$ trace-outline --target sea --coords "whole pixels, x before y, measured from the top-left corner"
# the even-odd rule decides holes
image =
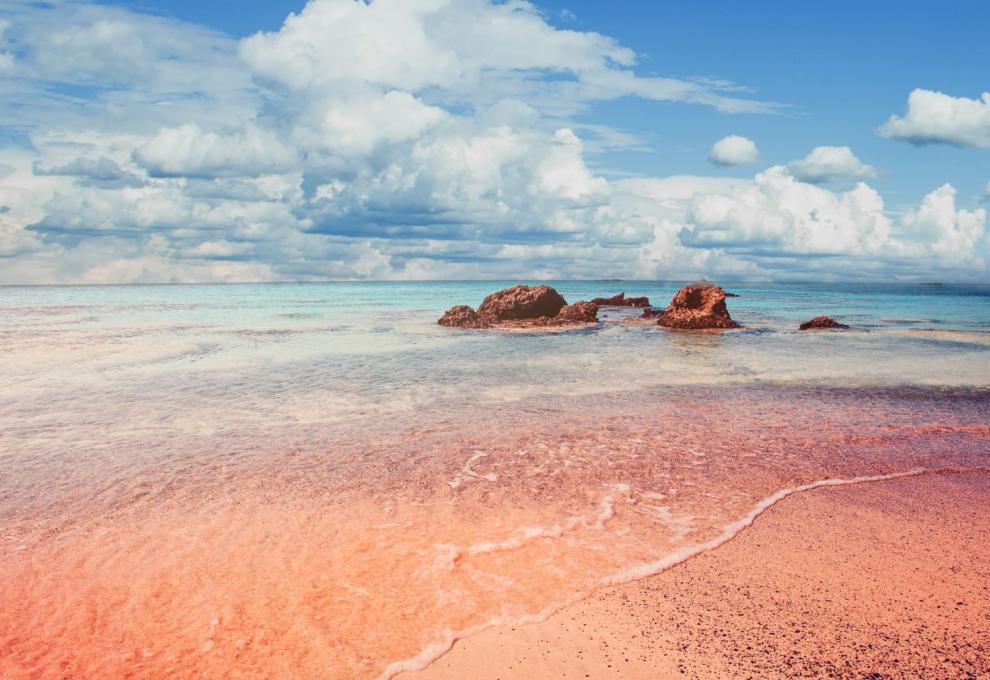
[[[488,293],[518,283],[548,283],[570,302],[624,292],[663,307],[683,281],[436,282],[0,287],[0,678],[66,678],[389,678],[427,665],[460,638],[494,626],[537,621],[609,585],[649,576],[729,540],[772,502],[816,485],[990,467],[990,285],[727,283],[729,311],[742,329],[716,332],[670,331],[636,318],[641,310],[603,307],[598,325],[552,330],[463,330],[436,325],[444,310],[459,303],[477,306]],[[798,331],[798,324],[824,313],[852,327],[842,331]]]

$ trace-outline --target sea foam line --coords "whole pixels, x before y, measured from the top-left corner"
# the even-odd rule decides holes
[[[929,474],[961,474],[975,472],[990,472],[990,468],[982,467],[935,468],[918,468],[894,473],[846,478],[829,478],[781,490],[761,501],[744,517],[727,525],[717,537],[708,541],[683,548],[655,561],[635,566],[600,580],[598,584],[603,587],[615,586],[659,574],[702,554],[721,547],[754,523],[757,518],[772,507],[789,496],[823,487],[843,486],[886,481]],[[459,632],[447,631],[442,639],[430,644],[414,657],[390,663],[377,680],[388,680],[399,673],[420,671],[446,654],[458,640],[473,636],[491,628],[503,625],[524,625],[541,622],[565,608],[588,597],[588,593],[583,593],[564,602],[553,605],[536,614],[509,619],[500,617]]]

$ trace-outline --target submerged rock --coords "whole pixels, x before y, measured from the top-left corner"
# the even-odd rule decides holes
[[[631,307],[650,307],[650,302],[648,297],[626,297],[624,292],[622,292],[610,298],[594,298],[591,302],[600,306]]]
[[[590,323],[598,321],[598,312],[599,306],[593,302],[579,301],[571,305],[567,305],[560,310],[554,319],[564,321],[585,322]]]
[[[484,328],[490,326],[472,308],[466,305],[459,305],[448,310],[438,322],[439,325],[454,327],[469,328]]]
[[[583,300],[569,306],[554,288],[544,285],[532,287],[524,285],[518,285],[487,296],[477,311],[466,305],[456,306],[447,311],[437,323],[445,326],[465,328],[488,328],[499,326],[514,328],[545,327],[562,326],[580,323],[598,323],[598,305]]]
[[[544,285],[536,286],[518,285],[511,288],[501,290],[486,297],[477,311],[478,315],[487,322],[493,324],[508,320],[538,319],[542,317],[553,318],[567,304],[563,297],[552,287]]]
[[[667,308],[658,317],[657,325],[677,329],[722,329],[739,328],[738,324],[730,318],[725,302],[726,294],[722,287],[706,282],[686,285],[676,292]]]
[[[849,326],[835,321],[835,320],[827,316],[821,315],[799,325],[799,330],[828,329],[848,329]]]

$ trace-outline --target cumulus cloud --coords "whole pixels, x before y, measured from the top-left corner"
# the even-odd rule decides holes
[[[341,83],[359,82],[385,90],[403,90],[417,93],[437,87],[448,101],[493,102],[508,96],[558,111],[571,110],[586,102],[631,95],[661,101],[685,101],[709,105],[725,111],[774,111],[775,105],[736,96],[738,87],[725,81],[701,81],[638,75],[632,70],[638,55],[613,39],[598,33],[560,30],[547,23],[546,17],[528,2],[493,3],[486,0],[455,0],[443,3],[430,0],[355,2],[348,0],[311,0],[299,14],[289,15],[280,31],[254,35],[241,43],[241,55],[257,75],[294,91],[338,90]],[[553,75],[549,82],[540,76]]]
[[[296,125],[292,133],[295,143],[311,152],[320,151],[348,157],[365,156],[385,145],[415,140],[430,128],[449,117],[445,110],[429,105],[407,92],[392,90],[381,92],[357,86],[360,91],[324,97],[315,97],[310,100],[306,111],[294,121]]]
[[[888,138],[903,140],[918,145],[940,143],[988,149],[990,145],[990,92],[984,92],[979,99],[952,96],[939,92],[915,88],[909,95],[907,113],[903,116],[892,115],[878,130],[881,135]]]
[[[970,211],[956,208],[957,191],[948,183],[926,195],[919,208],[905,214],[902,221],[910,235],[927,244],[932,253],[946,261],[963,265],[985,265],[987,238],[987,211],[982,208]]]
[[[861,182],[848,191],[834,192],[797,180],[783,166],[774,166],[756,176],[751,184],[726,193],[696,194],[692,199],[683,241],[695,247],[717,247],[739,252],[775,252],[827,255],[835,254],[864,255],[878,253],[888,242],[892,225],[885,214],[883,200],[875,190]]]
[[[710,163],[720,166],[736,166],[756,163],[760,158],[756,144],[751,140],[745,137],[737,135],[729,135],[715,142],[711,148],[708,157]]]
[[[877,177],[877,172],[875,168],[860,161],[848,146],[821,146],[815,148],[804,158],[787,165],[787,170],[796,178],[802,181],[812,183],[823,183],[853,179],[871,179]]]
[[[228,134],[219,134],[202,130],[197,123],[193,122],[178,127],[161,129],[157,135],[135,150],[134,158],[152,177],[209,177],[254,176],[289,172],[297,167],[299,156],[295,149],[284,144],[275,136],[248,123],[239,131]]]
[[[884,276],[912,279],[923,273],[941,273],[958,277],[963,270],[978,278],[985,275],[990,264],[990,243],[986,209],[967,210],[956,207],[957,191],[947,184],[928,194],[917,209],[909,210],[897,222],[888,215],[882,196],[862,181],[847,190],[835,191],[796,179],[784,166],[774,166],[756,175],[752,180],[720,185],[709,182],[698,184],[694,193],[686,186],[662,194],[686,196],[684,213],[673,221],[680,223],[679,242],[687,247],[736,256],[763,271],[774,270],[800,276],[836,276],[852,269],[860,279],[876,272]],[[677,199],[667,205],[676,206]]]

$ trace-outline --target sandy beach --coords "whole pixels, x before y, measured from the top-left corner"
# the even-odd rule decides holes
[[[974,678],[990,675],[990,473],[973,472],[954,474],[928,474],[895,480],[816,489],[792,495],[770,508],[731,541],[653,577],[606,589],[536,624],[496,628],[457,642],[452,650],[422,672],[399,676],[412,680],[470,678],[499,680],[557,678],[891,677]]]

